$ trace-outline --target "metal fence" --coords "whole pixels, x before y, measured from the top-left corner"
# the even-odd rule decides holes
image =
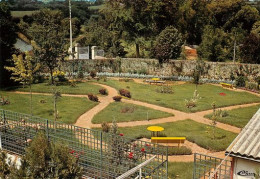
[[[138,140],[129,139],[119,135],[114,135],[96,130],[89,129],[53,121],[33,116],[0,109],[0,136],[2,148],[4,150],[19,155],[24,155],[26,146],[28,146],[29,141],[34,138],[39,131],[44,131],[49,140],[55,142],[60,142],[68,146],[72,153],[76,155],[79,159],[79,163],[83,168],[83,174],[88,177],[95,178],[115,178],[126,172],[132,168],[155,156],[152,163],[151,162],[142,169],[142,173],[143,177],[160,178],[167,178],[168,168],[167,164],[168,160],[167,153],[168,153],[167,148],[159,145]],[[138,172],[130,177],[139,176]]]
[[[230,179],[231,177],[231,162],[232,161],[228,160],[223,161],[223,159],[206,155],[202,154],[195,153],[194,156],[194,164],[193,179],[210,179],[208,178],[212,177],[212,179]],[[220,167],[217,169],[218,165]],[[217,170],[217,171],[214,170],[218,169]],[[216,171],[215,172],[215,173],[212,172]]]

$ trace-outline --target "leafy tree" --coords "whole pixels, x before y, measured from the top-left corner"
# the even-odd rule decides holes
[[[70,154],[70,150],[66,145],[59,143],[55,143],[49,142],[46,136],[43,132],[40,132],[32,141],[28,148],[27,147],[25,155],[22,159],[22,164],[20,168],[13,170],[11,176],[14,178],[37,178],[41,179],[50,178],[60,178],[69,179],[73,178],[78,179],[76,178],[81,178],[82,174],[81,173],[81,169],[78,164],[78,158]]]
[[[123,0],[119,1],[115,0],[109,0],[111,1],[106,1],[104,9],[102,11],[106,18],[106,21],[110,23],[110,29],[113,31],[117,31],[118,34],[125,40],[131,43],[134,43],[136,47],[136,57],[140,57],[140,46],[143,42],[143,38],[149,36],[150,32],[150,28],[149,23],[151,21],[150,18],[149,13],[145,10],[147,6],[147,2],[144,0],[135,0],[131,1],[127,0]]]
[[[230,54],[228,51],[230,49],[228,41],[229,37],[223,30],[218,28],[214,28],[213,26],[206,26],[202,37],[202,41],[198,50],[198,53],[200,57],[211,61],[224,61],[229,58],[231,58]]]
[[[250,32],[252,28],[254,23],[260,18],[258,10],[254,7],[247,5],[246,6],[242,6],[240,10],[233,16],[228,20],[224,26],[225,29],[230,29],[233,27],[240,27],[248,32]]]
[[[33,82],[36,72],[38,72],[40,68],[40,64],[35,62],[35,60],[29,52],[26,52],[25,55],[21,54],[17,56],[18,55],[13,55],[12,62],[13,60],[14,66],[15,67],[4,67],[8,70],[12,72],[12,77],[10,78],[15,80],[13,81],[17,81],[23,84],[24,85],[29,85],[30,91],[30,111],[32,115],[32,96],[31,85]]]
[[[154,49],[155,55],[159,60],[160,62],[165,61],[169,59],[174,59],[179,57],[181,52],[181,46],[183,45],[183,41],[181,33],[179,33],[177,29],[171,26],[169,27],[168,27],[160,33],[156,40]]]
[[[0,88],[10,84],[11,83],[10,78],[11,73],[4,69],[4,66],[8,66],[11,65],[9,61],[8,60],[14,52],[15,51],[13,47],[17,37],[16,33],[17,29],[16,25],[12,22],[12,19],[9,6],[4,2],[0,2]]]
[[[67,40],[65,37],[66,33],[64,28],[62,25],[63,16],[61,12],[57,10],[53,11],[49,9],[43,9],[33,15],[34,19],[34,23],[32,25],[29,29],[29,33],[31,37],[35,42],[35,46],[34,55],[38,58],[39,62],[46,66],[48,68],[51,78],[51,82],[53,85],[53,73],[55,68],[58,67],[58,62],[64,59],[68,51],[65,49]]]
[[[182,14],[180,15],[178,25],[181,33],[186,35],[185,36],[187,41],[187,43],[194,44],[200,44],[203,31],[204,27],[209,24],[211,14],[207,6],[209,3],[208,1],[196,0],[187,0],[179,9],[179,14]]]
[[[254,33],[250,33],[245,39],[242,43],[243,44],[240,49],[241,51],[241,61],[245,63],[253,63],[260,64],[260,35]]]

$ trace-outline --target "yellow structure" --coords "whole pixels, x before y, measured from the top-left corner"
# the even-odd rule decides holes
[[[163,127],[157,126],[151,126],[147,128],[147,130],[151,131],[151,135],[152,137],[157,136],[158,137],[159,132],[163,131],[165,129]]]

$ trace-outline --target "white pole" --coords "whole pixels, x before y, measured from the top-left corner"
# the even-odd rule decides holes
[[[69,9],[70,23],[70,49],[71,47],[72,60],[74,60],[73,48],[72,43],[72,26],[71,11],[71,0],[69,0]]]

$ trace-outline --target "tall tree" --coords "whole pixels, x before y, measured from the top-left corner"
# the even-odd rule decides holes
[[[258,34],[252,33],[247,37],[246,37],[242,43],[243,44],[240,49],[241,51],[241,58],[242,62],[249,63],[253,63],[260,64],[260,35]]]
[[[10,59],[12,54],[14,53],[14,44],[16,41],[17,35],[16,33],[17,29],[16,25],[12,22],[12,19],[9,6],[5,3],[4,2],[0,2],[0,88],[10,84],[10,72],[4,69],[4,66],[9,65],[8,59]]]
[[[40,64],[35,62],[34,58],[32,56],[29,52],[26,52],[25,55],[21,54],[19,56],[15,55],[14,54],[12,60],[14,64],[14,67],[4,67],[8,70],[12,72],[12,77],[10,78],[23,84],[24,85],[29,85],[30,91],[30,112],[32,115],[32,96],[31,85],[33,82],[34,77],[36,73],[40,68]]]
[[[57,10],[43,9],[33,15],[34,19],[34,23],[32,25],[29,29],[29,33],[31,37],[35,42],[35,46],[34,55],[38,58],[39,62],[47,67],[51,77],[51,82],[53,85],[53,73],[55,68],[58,67],[58,62],[64,59],[67,54],[67,50],[65,48],[67,45],[67,40],[65,37],[66,31],[62,25],[63,16],[61,12]]]

